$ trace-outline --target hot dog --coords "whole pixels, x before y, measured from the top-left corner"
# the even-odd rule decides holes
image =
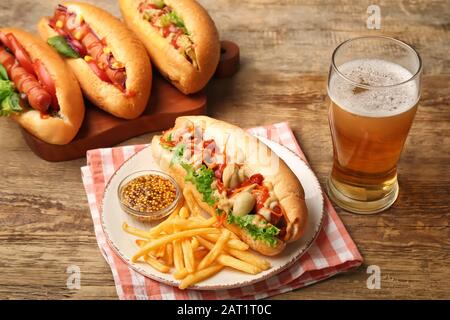
[[[216,70],[220,56],[220,46],[218,32],[212,20],[205,9],[194,0],[119,0],[120,8],[125,21],[130,28],[135,32],[144,44],[153,62],[164,76],[183,93],[188,94],[201,90],[208,82]]]
[[[16,59],[12,54],[8,53],[5,47],[0,47],[0,62],[6,69],[9,75],[21,93],[24,93],[28,97],[28,101],[31,107],[41,112],[45,113],[48,109],[52,101],[50,93],[46,91],[36,78],[36,76],[28,71],[21,67]]]
[[[145,110],[149,98],[152,79],[151,64],[144,47],[137,37],[123,24],[117,19],[105,11],[89,4],[67,2],[57,7],[52,17],[43,17],[38,26],[40,36],[61,53],[77,77],[83,91],[92,102],[102,109],[118,117],[129,119],[137,118]]]
[[[11,28],[0,29],[0,68],[5,71],[0,76],[2,85],[0,92],[1,103],[0,115],[11,117],[29,132],[44,141],[53,144],[67,144],[74,138],[80,127],[84,116],[84,105],[82,95],[76,78],[64,62],[45,42],[22,30]]]
[[[167,131],[161,136],[155,136],[152,141],[152,153],[154,159],[162,169],[172,175],[184,190],[191,193],[201,208],[212,215],[216,215],[223,225],[235,233],[252,248],[262,254],[272,256],[280,253],[285,247],[287,243],[295,241],[304,234],[308,218],[303,189],[299,181],[286,164],[257,139],[236,126],[204,116],[186,116],[177,119],[174,128]]]

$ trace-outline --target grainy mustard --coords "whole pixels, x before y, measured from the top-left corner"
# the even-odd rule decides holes
[[[139,212],[157,212],[171,205],[176,200],[176,187],[170,180],[158,175],[144,175],[136,178],[127,183],[122,189],[122,202],[129,207]]]

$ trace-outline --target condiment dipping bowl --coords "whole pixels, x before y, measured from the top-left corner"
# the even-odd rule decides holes
[[[118,197],[122,210],[139,220],[144,222],[148,222],[162,219],[174,211],[181,197],[181,193],[180,188],[174,179],[164,172],[155,170],[144,170],[135,172],[129,175],[122,180],[118,187]]]

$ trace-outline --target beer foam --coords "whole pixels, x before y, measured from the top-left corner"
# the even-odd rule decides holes
[[[336,73],[331,76],[329,83],[328,91],[331,99],[340,107],[351,113],[363,116],[382,117],[393,116],[405,112],[411,108],[417,103],[418,97],[418,88],[415,81],[411,81],[402,85],[393,87],[377,88],[366,90],[363,88],[356,87]],[[376,59],[357,59],[345,63],[338,67],[339,71],[354,82],[370,86],[386,86],[398,84],[410,79],[413,75],[410,71],[398,64],[384,60]]]

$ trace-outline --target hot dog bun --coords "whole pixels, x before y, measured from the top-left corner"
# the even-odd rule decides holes
[[[204,8],[194,0],[164,0],[164,3],[172,8],[183,20],[186,27],[195,46],[195,51],[199,66],[198,70],[165,39],[150,24],[139,15],[138,7],[142,0],[119,0],[120,8],[124,19],[126,23],[137,35],[144,44],[150,55],[152,61],[163,75],[176,87],[185,94],[189,94],[197,92],[204,88],[216,70],[220,56],[220,45],[218,32],[214,23]]]
[[[120,118],[131,119],[138,117],[146,108],[150,94],[152,79],[151,65],[146,50],[135,34],[131,31],[119,20],[107,12],[90,4],[70,2],[62,3],[70,11],[74,11],[81,15],[86,22],[99,37],[105,39],[112,52],[117,59],[125,64],[127,76],[126,84],[127,92],[135,94],[128,96],[112,84],[102,81],[90,68],[82,58],[74,59],[65,59],[77,78],[85,95],[98,107]],[[38,24],[39,35],[45,40],[58,34],[48,25],[49,17],[43,17]]]
[[[203,140],[214,139],[221,149],[226,141],[227,153],[243,151],[243,154],[235,156],[244,163],[245,172],[248,176],[258,173],[263,174],[265,182],[272,184],[274,193],[286,213],[288,221],[284,241],[279,240],[275,246],[270,246],[259,240],[254,240],[246,232],[235,225],[226,225],[255,250],[266,255],[275,255],[283,250],[286,242],[291,242],[297,240],[304,234],[308,218],[303,189],[297,178],[282,160],[277,157],[270,149],[256,138],[248,134],[240,128],[222,121],[203,116],[188,116],[177,118],[175,128],[186,126],[186,123],[192,123],[196,127],[200,127],[203,132]],[[185,182],[186,171],[180,165],[172,163],[172,152],[162,147],[160,143],[160,136],[155,136],[152,141],[152,155],[158,165],[164,170],[172,174],[183,189],[187,186],[202,209],[214,215],[216,210],[204,202],[201,194],[189,182]],[[249,150],[257,150],[257,152],[250,152]]]
[[[48,143],[61,145],[69,143],[76,135],[82,123],[84,116],[84,104],[80,88],[74,75],[57,53],[52,50],[47,44],[40,39],[24,31],[14,28],[5,28],[0,29],[4,34],[11,33],[15,36],[27,52],[33,62],[37,59],[41,61],[54,81],[56,89],[56,95],[60,106],[59,117],[42,117],[39,111],[32,109],[27,110],[20,114],[13,115],[12,118],[19,123],[22,127],[35,136]]]

